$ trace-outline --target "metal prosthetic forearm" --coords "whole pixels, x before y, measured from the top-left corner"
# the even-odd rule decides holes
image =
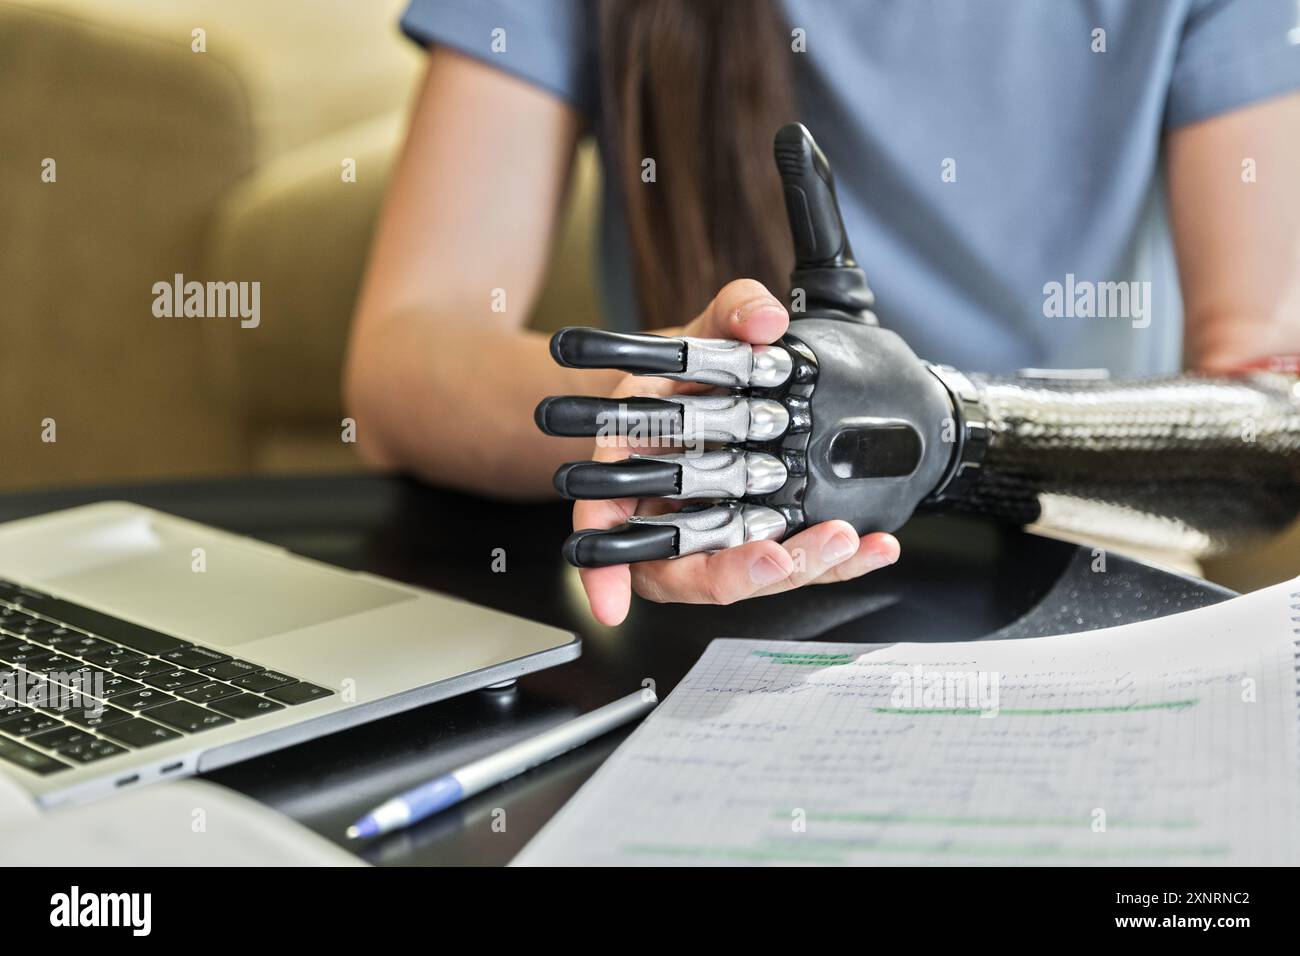
[[[944,507],[1026,523],[1037,521],[1061,530],[1204,554],[1226,550],[1283,528],[1300,513],[1300,381],[1292,374],[1258,373],[1234,378],[1190,376],[1125,381],[969,376],[977,401],[965,409],[974,445],[966,457],[981,459],[969,477],[941,495]]]

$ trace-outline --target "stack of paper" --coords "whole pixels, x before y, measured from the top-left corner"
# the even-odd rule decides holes
[[[1300,580],[1196,611],[1117,628],[1030,640],[975,643],[867,645],[715,640],[686,678],[515,861],[519,864],[1203,864],[1300,862],[1296,649],[1300,612]]]

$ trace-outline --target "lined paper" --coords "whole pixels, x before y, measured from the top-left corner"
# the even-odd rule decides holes
[[[997,642],[873,645],[716,639],[679,685],[515,860],[515,865],[940,864],[1251,864],[1300,862],[1296,647],[1300,616],[1300,579],[1210,607],[1142,623],[1072,635]]]

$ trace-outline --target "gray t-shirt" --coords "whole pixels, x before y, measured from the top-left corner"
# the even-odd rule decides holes
[[[1162,193],[1161,132],[1300,88],[1300,0],[781,0],[787,26],[806,50],[793,54],[799,118],[812,130],[835,169],[839,198],[855,252],[874,288],[881,322],[902,334],[921,357],[971,370],[1004,371],[1025,367],[1108,367],[1118,375],[1177,369],[1181,350],[1182,308]],[[536,84],[575,105],[599,128],[599,88],[592,8],[588,0],[412,0],[401,22],[406,33],[423,44],[443,44]],[[600,265],[606,320],[613,327],[638,327],[622,209],[607,188]],[[1223,170],[1249,187],[1249,144],[1243,144],[1242,167]],[[1258,175],[1298,175],[1298,170],[1258,170]]]

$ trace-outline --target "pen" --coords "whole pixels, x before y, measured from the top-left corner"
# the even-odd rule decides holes
[[[346,830],[349,840],[370,837],[401,828],[441,811],[465,799],[592,740],[647,713],[657,702],[657,697],[648,687],[629,695],[526,740],[440,776],[390,799],[359,819]]]

